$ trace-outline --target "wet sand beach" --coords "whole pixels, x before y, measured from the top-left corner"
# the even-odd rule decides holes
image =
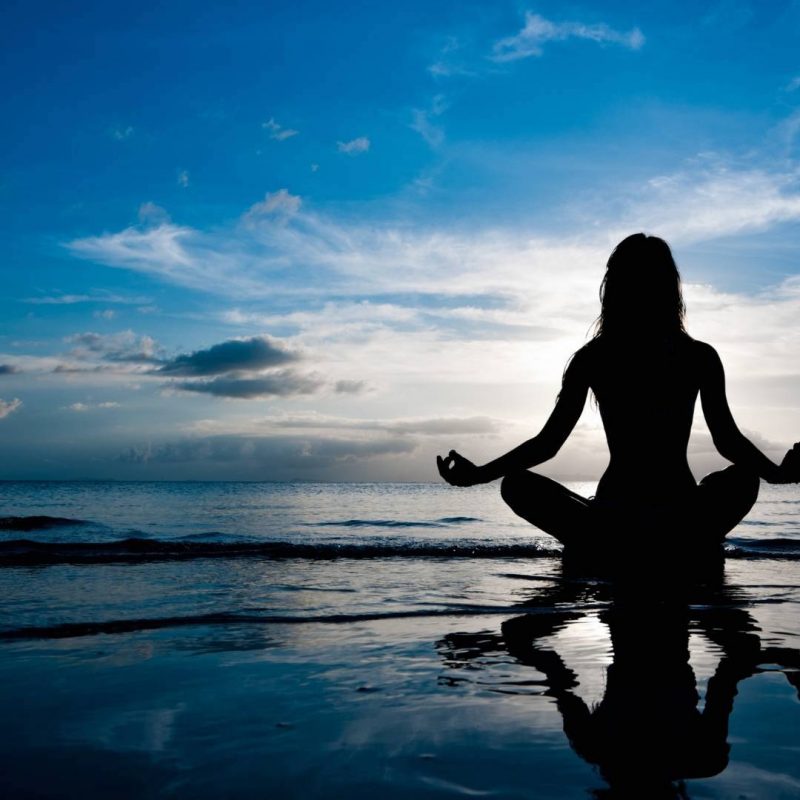
[[[0,784],[8,797],[450,797],[597,797],[790,798],[800,794],[800,634],[798,630],[800,529],[793,487],[766,487],[753,513],[729,537],[725,561],[699,575],[664,575],[653,560],[641,562],[626,581],[563,564],[557,544],[509,514],[490,487],[461,492],[423,484],[5,484],[0,550],[2,591],[0,712],[9,732],[0,762]]]

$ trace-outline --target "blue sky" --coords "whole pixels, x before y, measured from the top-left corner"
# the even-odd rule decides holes
[[[7,3],[2,31],[0,190],[4,287],[0,328],[0,478],[430,479],[434,454],[454,446],[481,461],[536,433],[551,408],[565,359],[580,346],[597,311],[596,291],[609,250],[625,234],[642,228],[671,242],[687,285],[690,331],[716,344],[728,369],[731,403],[742,426],[773,455],[798,438],[798,315],[800,308],[798,141],[800,134],[800,3],[627,3],[407,2],[399,4],[298,2]],[[596,414],[590,407],[550,474],[596,478],[606,457]],[[715,463],[700,420],[691,449],[698,470]]]

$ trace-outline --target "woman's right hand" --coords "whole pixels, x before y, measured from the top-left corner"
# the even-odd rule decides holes
[[[798,442],[787,452],[779,467],[781,479],[780,483],[800,483],[800,442]]]
[[[440,475],[450,484],[456,486],[470,486],[483,482],[479,467],[452,449],[446,458],[437,455],[437,465]]]

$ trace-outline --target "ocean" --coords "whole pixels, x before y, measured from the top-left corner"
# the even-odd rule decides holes
[[[800,796],[800,496],[797,486],[766,486],[751,514],[728,536],[724,561],[702,572],[660,565],[671,544],[644,531],[625,580],[563,562],[558,542],[511,514],[494,485],[460,489],[440,484],[0,482],[0,712],[6,735],[0,759],[0,794],[16,798],[206,798],[411,797],[584,798],[589,797],[796,798]],[[594,484],[569,484],[589,496]]]

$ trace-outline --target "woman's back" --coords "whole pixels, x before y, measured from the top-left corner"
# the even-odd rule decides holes
[[[695,404],[700,386],[703,345],[684,333],[665,337],[630,340],[601,335],[585,346],[575,357],[583,360],[587,383],[595,395],[608,441],[610,461],[597,489],[597,500],[610,501],[624,498],[627,504],[633,498],[643,503],[659,503],[693,489],[696,484],[688,465],[687,452]]]

